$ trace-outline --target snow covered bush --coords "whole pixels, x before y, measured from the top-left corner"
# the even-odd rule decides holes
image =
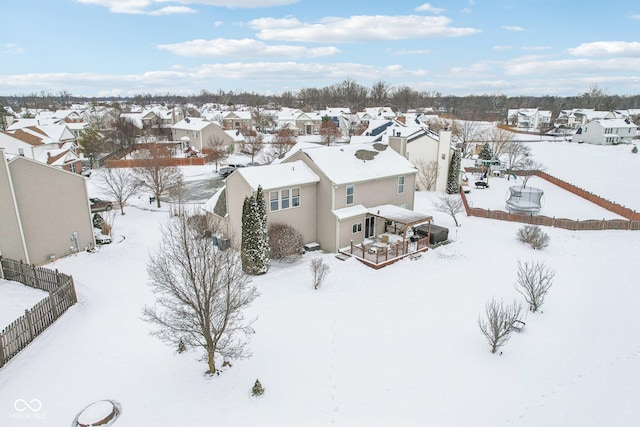
[[[631,151],[631,152],[635,154],[638,153],[638,149],[637,146],[634,146]]]
[[[550,237],[544,232],[541,229],[538,225],[525,225],[517,231],[517,237],[520,241],[529,245],[534,249],[541,249],[549,245]]]
[[[292,261],[299,258],[303,252],[304,241],[302,236],[295,228],[290,225],[282,223],[274,223],[269,226],[268,231],[270,251],[270,258],[277,260],[285,260]]]

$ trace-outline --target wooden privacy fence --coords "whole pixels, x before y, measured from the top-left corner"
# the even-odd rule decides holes
[[[605,199],[592,193],[540,171],[513,171],[519,175],[536,175],[586,200],[628,219],[627,220],[617,219],[608,220],[602,219],[596,219],[576,220],[538,215],[511,213],[500,210],[491,210],[480,208],[470,207],[464,192],[460,187],[460,193],[466,213],[470,216],[515,222],[556,227],[571,230],[640,230],[640,213],[614,202]],[[466,172],[474,172],[477,168],[466,168]]]
[[[46,268],[25,264],[20,261],[5,259],[0,256],[0,267],[2,274],[6,280],[15,281],[34,288],[46,291],[50,294],[30,309],[25,310],[25,314],[0,331],[0,369],[5,364],[63,314],[66,310],[77,302],[76,294],[72,276],[66,275]]]

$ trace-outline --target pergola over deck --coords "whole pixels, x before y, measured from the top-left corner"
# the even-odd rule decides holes
[[[369,214],[383,219],[387,221],[391,221],[397,224],[401,225],[403,242],[406,240],[406,230],[410,227],[427,222],[429,223],[429,234],[431,230],[431,226],[432,216],[410,210],[389,204],[385,204],[369,208],[368,210]]]

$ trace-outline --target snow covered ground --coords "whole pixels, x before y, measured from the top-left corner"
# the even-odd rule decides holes
[[[592,426],[639,426],[637,399],[640,389],[640,312],[637,308],[640,242],[636,231],[571,231],[546,227],[551,246],[536,252],[514,238],[520,224],[460,216],[461,227],[455,228],[451,218],[433,209],[434,192],[416,194],[416,210],[433,215],[437,224],[449,227],[452,243],[428,252],[417,261],[405,260],[376,271],[352,259],[340,261],[331,254],[308,254],[297,264],[273,264],[268,274],[253,279],[261,294],[247,314],[255,319],[250,359],[236,361],[219,376],[205,377],[206,366],[197,350],[181,354],[149,335],[150,326],[140,319],[143,306],[154,302],[147,280],[146,261],[159,242],[159,225],[167,221],[167,208],[127,207],[125,216],[117,216],[114,233],[123,237],[93,253],[81,253],[56,261],[49,266],[74,276],[79,302],[0,371],[0,425],[9,427],[69,425],[74,416],[91,402],[110,398],[121,403],[123,412],[116,426],[176,426],[199,425],[248,426]],[[518,260],[544,261],[558,272],[542,313],[527,313],[525,330],[513,336],[500,355],[491,354],[476,324],[487,300],[494,296],[509,301],[522,298],[513,288]],[[535,142],[534,152],[548,167],[548,172],[572,182],[591,178],[580,166],[586,162],[617,163],[623,152],[575,149]],[[603,177],[616,181],[596,192],[615,201],[626,192],[615,187],[622,181],[637,182],[638,158],[618,163]],[[325,285],[317,291],[312,288],[308,260],[321,255],[332,269]],[[16,399],[39,399],[40,411],[17,411]],[[551,156],[565,156],[562,176],[545,157],[546,144]],[[251,396],[250,389],[258,377],[266,391],[260,399]],[[567,198],[559,198],[553,205],[571,205]]]
[[[47,296],[48,292],[26,286],[16,282],[0,279],[0,331],[19,317],[23,315],[25,310],[31,308]]]

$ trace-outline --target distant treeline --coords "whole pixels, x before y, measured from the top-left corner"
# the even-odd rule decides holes
[[[209,103],[231,106],[247,106],[259,108],[275,108],[286,107],[299,108],[306,111],[321,110],[330,107],[349,107],[352,112],[361,111],[367,107],[387,106],[400,113],[410,111],[432,108],[439,114],[445,114],[459,119],[472,120],[506,120],[507,109],[524,108],[535,108],[552,111],[554,118],[562,110],[577,108],[592,108],[597,110],[636,109],[640,108],[640,95],[613,95],[595,85],[591,86],[585,93],[567,97],[549,95],[539,96],[507,96],[499,93],[493,94],[459,96],[445,95],[435,91],[417,91],[408,86],[393,86],[383,81],[378,81],[371,87],[362,86],[353,80],[346,80],[340,83],[321,88],[307,88],[296,91],[287,91],[277,95],[266,95],[254,92],[218,90],[214,92],[204,89],[198,93],[189,96],[143,93],[130,97],[102,97],[98,98],[74,96],[65,90],[55,94],[42,92],[38,93],[0,97],[0,104],[4,106],[49,109],[66,108],[75,103],[92,103],[96,105],[115,105],[126,109],[126,105],[134,104],[143,106],[155,104],[174,105],[194,104],[198,106]]]

